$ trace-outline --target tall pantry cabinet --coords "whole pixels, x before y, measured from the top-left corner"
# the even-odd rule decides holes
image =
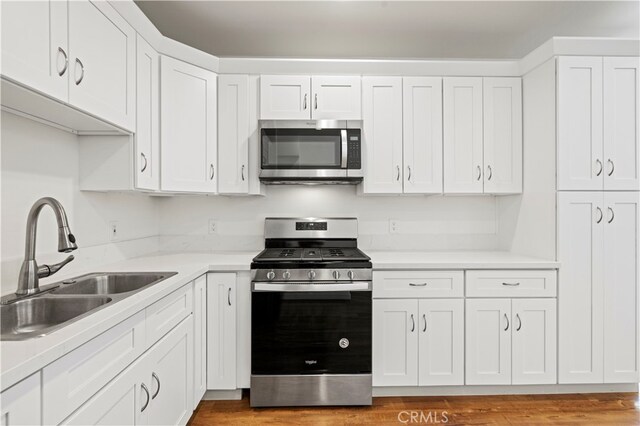
[[[639,360],[638,339],[639,318],[638,285],[640,278],[640,174],[639,118],[639,57],[560,57],[557,62],[558,236],[559,286],[559,383],[632,383],[638,381]]]

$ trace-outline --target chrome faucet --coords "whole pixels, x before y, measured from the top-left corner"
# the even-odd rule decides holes
[[[20,296],[31,295],[40,292],[39,279],[53,275],[63,267],[75,258],[71,255],[61,262],[53,265],[44,265],[38,266],[35,259],[37,220],[42,209],[45,205],[49,205],[53,209],[58,225],[58,252],[69,253],[77,248],[75,236],[70,231],[65,211],[60,202],[53,198],[49,197],[44,197],[35,202],[28,215],[27,221],[25,251],[25,258],[21,267],[16,295]]]

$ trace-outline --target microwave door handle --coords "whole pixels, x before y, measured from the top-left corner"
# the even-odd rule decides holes
[[[347,134],[347,130],[342,128],[341,133],[341,166],[342,170],[347,168],[348,151]]]

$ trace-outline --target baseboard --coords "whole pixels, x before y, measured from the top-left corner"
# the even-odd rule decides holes
[[[577,393],[600,393],[623,392],[638,392],[638,383],[632,383],[628,384],[576,384],[570,385],[566,384],[546,385],[516,385],[494,386],[477,386],[473,385],[457,386],[435,386],[413,387],[373,387],[373,397],[396,396],[444,396],[467,395],[498,395],[521,394],[554,394]]]
[[[242,400],[242,389],[238,389],[236,390],[207,390],[203,396],[202,400]]]

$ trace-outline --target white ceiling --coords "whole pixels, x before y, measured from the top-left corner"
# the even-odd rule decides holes
[[[639,1],[414,1],[167,1],[137,0],[137,4],[164,35],[214,55],[224,57],[381,58],[478,58],[497,59],[520,58],[553,36],[582,36],[640,38],[640,5]]]

